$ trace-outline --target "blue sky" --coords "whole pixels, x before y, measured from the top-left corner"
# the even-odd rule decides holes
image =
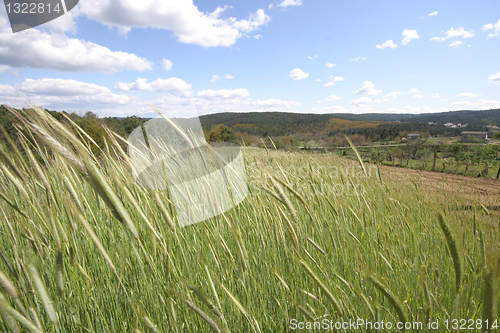
[[[80,0],[80,4],[64,16],[38,27],[14,34],[10,29],[4,5],[0,9],[0,103],[26,107],[25,98],[45,108],[81,112],[90,110],[102,116],[153,115],[149,103],[174,116],[192,116],[195,108],[198,114],[221,112],[260,111],[282,111],[312,113],[383,113],[419,113],[500,108],[500,1],[322,1],[316,0],[240,1]]]

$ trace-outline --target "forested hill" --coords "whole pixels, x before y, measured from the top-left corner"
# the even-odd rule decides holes
[[[492,110],[476,111],[465,110],[463,111],[454,111],[437,113],[414,115],[405,119],[400,119],[401,121],[412,122],[428,122],[445,123],[464,124],[466,123],[470,125],[500,125],[500,109],[490,109]]]
[[[491,109],[493,110],[475,111],[455,111],[427,114],[413,115],[415,114],[395,114],[379,113],[357,114],[338,113],[328,114],[307,114],[280,112],[259,112],[237,113],[220,113],[201,116],[200,121],[205,128],[209,128],[214,125],[221,124],[232,127],[236,130],[246,131],[250,129],[262,131],[270,127],[281,128],[285,133],[286,129],[293,128],[297,130],[304,125],[313,129],[318,129],[323,127],[325,123],[331,122],[332,119],[339,119],[354,122],[409,122],[413,123],[418,122],[433,122],[443,124],[447,123],[462,124],[466,123],[472,126],[500,125],[500,109]],[[355,127],[359,127],[357,123]]]
[[[500,126],[500,109],[490,109],[492,110],[475,111],[465,110],[423,114],[400,114],[378,113],[355,114],[343,113],[319,114],[308,114],[279,112],[275,112],[219,113],[201,116],[200,118],[203,123],[209,125],[223,123],[228,126],[232,126],[239,123],[258,124],[265,124],[269,122],[284,124],[307,122],[313,123],[318,122],[324,122],[334,118],[355,121],[375,121],[392,122],[397,121],[414,122],[459,123],[464,123],[482,125],[495,124]]]

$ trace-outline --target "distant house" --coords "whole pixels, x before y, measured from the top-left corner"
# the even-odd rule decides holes
[[[418,142],[420,138],[420,134],[407,134],[407,139],[409,143],[414,142]]]
[[[488,135],[487,137],[488,132],[472,131],[464,131],[461,133],[462,137],[461,142],[466,143],[481,142],[487,143],[488,141]]]

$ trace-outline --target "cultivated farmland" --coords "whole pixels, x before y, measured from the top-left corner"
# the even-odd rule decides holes
[[[240,205],[222,215],[184,228],[176,226],[175,211],[169,202],[167,192],[145,190],[135,184],[120,138],[111,134],[105,150],[96,149],[91,140],[78,140],[86,134],[75,128],[68,130],[39,108],[20,116],[25,122],[17,143],[3,143],[0,152],[0,255],[0,298],[1,330],[15,332],[289,332],[291,321],[304,322],[364,320],[375,322],[423,322],[425,332],[428,322],[439,320],[441,331],[446,331],[444,320],[462,319],[493,323],[497,317],[499,245],[498,215],[478,200],[448,193],[445,201],[438,201],[433,190],[418,177],[392,177],[386,169],[342,159],[331,154],[313,154],[252,148],[243,149],[250,194]]]

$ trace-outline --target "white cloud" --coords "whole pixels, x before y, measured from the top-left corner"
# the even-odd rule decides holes
[[[322,82],[322,80],[320,79],[316,79],[317,82]]]
[[[384,97],[390,97],[395,98],[399,95],[403,94],[405,92],[394,92],[386,94],[385,93]]]
[[[345,79],[341,76],[335,76],[333,80],[334,82],[345,81]]]
[[[483,25],[482,29],[483,31],[487,31],[491,29],[493,29],[493,25],[494,24],[491,23]]]
[[[172,68],[173,63],[169,60],[167,59],[163,59],[162,62],[163,69],[167,71],[170,71]]]
[[[493,74],[488,77],[489,81],[493,83],[498,84],[500,83],[500,72],[496,73],[498,74]]]
[[[10,31],[0,31],[0,63],[15,68],[23,68],[28,67],[69,72],[98,72],[111,74],[126,69],[139,71],[152,70],[152,64],[149,60],[137,56],[133,54],[121,51],[112,51],[108,48],[94,43],[68,37],[61,34],[52,35],[35,29],[30,29],[14,34]]]
[[[314,55],[316,56],[308,56],[308,58],[312,60],[318,57],[318,55]]]
[[[412,96],[415,98],[423,98],[423,95],[419,94],[416,94]]]
[[[379,100],[381,99],[378,99],[374,100],[374,103],[378,103],[385,102],[389,101],[389,99],[385,99]]]
[[[476,97],[480,95],[469,92],[462,92],[464,93],[460,93],[456,96],[459,97]]]
[[[223,78],[229,80],[229,79],[233,79],[235,77],[233,76],[228,73],[229,74],[224,75]]]
[[[307,78],[309,75],[310,74],[306,73],[300,69],[298,68],[296,68],[290,72],[289,77],[293,80],[299,80]]]
[[[356,94],[363,94],[374,95],[378,94],[382,92],[382,90],[377,90],[374,88],[374,84],[370,81],[364,81],[361,87],[361,88],[356,91]]]
[[[455,41],[451,43],[448,45],[451,47],[457,47],[463,44],[463,41]]]
[[[367,58],[363,56],[360,56],[356,58],[351,58],[350,61],[354,61],[357,62],[366,60]]]
[[[407,106],[388,108],[386,111],[389,113],[405,113],[412,114],[431,113],[442,112],[449,111],[449,108],[443,108],[433,109],[427,106],[415,106],[405,105]]]
[[[445,35],[447,36],[443,37],[439,37],[435,36],[430,39],[432,42],[433,40],[442,42],[450,38],[459,37],[463,37],[464,39],[468,38],[472,38],[474,36],[473,31],[474,30],[468,31],[464,30],[464,28],[460,27],[456,30],[452,27],[450,30],[446,31]]]
[[[345,112],[347,111],[346,109],[340,106],[331,106],[327,107],[324,107],[324,110],[327,111]]]
[[[44,29],[48,29],[52,32],[59,32],[63,33],[68,32],[76,33],[77,27],[75,18],[80,15],[80,9],[78,5],[69,12],[57,18],[39,26],[39,28]]]
[[[324,100],[329,101],[334,101],[339,100],[342,98],[337,96],[333,94],[329,96]]]
[[[487,31],[493,29],[494,29],[494,32],[488,34],[487,36],[490,38],[497,36],[500,34],[500,19],[494,24],[491,23],[483,25],[482,29],[483,31]]]
[[[349,104],[357,106],[361,105],[365,105],[370,103],[373,101],[370,98],[366,97],[361,97],[361,98],[354,100],[350,102],[349,103]]]
[[[220,79],[219,75],[214,74],[212,77],[213,78],[209,81],[211,82],[220,81]]]
[[[328,68],[332,68],[332,67],[336,66],[336,64],[328,63],[327,61],[326,65]]]
[[[264,100],[255,100],[250,103],[251,105],[269,107],[283,107],[288,108],[292,106],[296,106],[301,104],[300,103],[292,101],[290,102],[277,99],[268,99]]]
[[[334,84],[334,82],[329,82],[327,83],[326,83],[322,86],[327,87],[335,85]]]
[[[255,35],[254,38],[258,40],[262,38],[263,37],[259,34]]]
[[[409,90],[408,93],[420,93],[420,92],[417,88],[413,88]]]
[[[481,99],[474,103],[469,101],[465,101],[450,103],[453,105],[473,106],[476,106],[482,108],[499,108],[500,106],[500,101]]]
[[[7,85],[0,85],[0,95],[7,95],[20,105],[25,104],[25,99],[19,95],[23,94],[32,102],[45,108],[60,109],[68,110],[77,108],[93,109],[105,105],[123,105],[131,102],[130,97],[122,94],[114,94],[106,87],[95,84],[72,80],[44,78],[39,80],[27,79],[23,82],[13,86]]]
[[[302,5],[302,0],[285,0],[278,5],[278,6],[286,8],[286,7],[291,6],[298,6]]]
[[[406,45],[414,39],[418,39],[419,38],[418,34],[416,30],[409,30],[405,29],[402,34],[403,38],[404,37],[401,43],[403,44],[401,45]]]
[[[5,65],[0,65],[0,73],[6,72],[7,71],[11,69],[12,69],[12,67]]]
[[[440,97],[439,93],[437,93],[433,95],[432,94],[431,98],[440,98]]]
[[[438,11],[435,11],[431,13],[426,16],[429,17],[434,16],[438,14]]]
[[[387,40],[387,41],[380,45],[376,45],[376,48],[382,49],[389,48],[393,48],[391,49],[397,48],[397,44],[394,43],[393,40]]]
[[[210,100],[219,99],[229,99],[240,98],[245,97],[249,95],[249,93],[247,89],[243,89],[238,89],[230,90],[226,89],[216,90],[216,91],[211,89],[207,90],[204,90],[197,93],[196,96],[201,98]]]
[[[187,83],[180,79],[176,78],[162,79],[158,78],[150,83],[147,83],[147,79],[141,78],[137,78],[136,81],[131,83],[119,82],[116,83],[114,89],[118,91],[136,91],[159,92],[168,92],[177,93],[187,91],[191,89],[192,85]]]
[[[237,39],[267,23],[271,18],[265,14],[264,9],[259,9],[246,19],[238,20],[232,17],[226,18],[220,18],[221,14],[231,7],[219,7],[210,13],[203,13],[194,5],[192,0],[163,1],[159,0],[138,1],[124,0],[89,0],[80,2],[80,10],[87,18],[95,20],[111,27],[118,27],[124,34],[132,28],[144,28],[148,27],[171,30],[179,42],[183,43],[200,45],[205,47],[224,46],[232,46]]]

